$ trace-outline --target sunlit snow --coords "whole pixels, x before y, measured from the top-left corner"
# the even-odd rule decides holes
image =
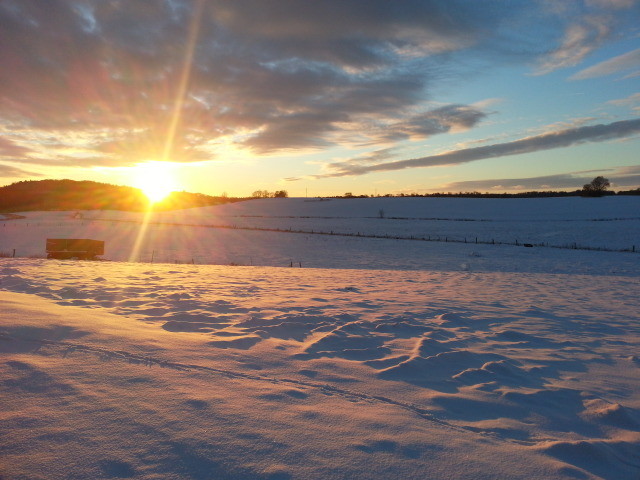
[[[572,245],[625,251],[640,248],[640,207],[637,199],[419,199],[266,200],[152,215],[136,262],[126,263],[144,215],[118,212],[26,212],[23,219],[0,221],[0,252],[13,258],[0,258],[0,374],[2,478],[285,479],[635,479],[640,475],[640,296],[639,253],[574,249]],[[106,241],[105,262],[42,260],[46,238],[92,238]],[[370,238],[366,235],[432,237],[434,241]],[[523,247],[527,242],[552,246]],[[269,231],[290,229],[315,233]]]

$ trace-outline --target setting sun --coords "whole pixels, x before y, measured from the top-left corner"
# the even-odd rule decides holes
[[[135,183],[136,187],[141,189],[151,202],[157,202],[162,200],[173,191],[177,189],[173,168],[170,163],[162,162],[147,162],[149,163],[139,164],[136,168],[136,178]]]

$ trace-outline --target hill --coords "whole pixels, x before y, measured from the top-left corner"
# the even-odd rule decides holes
[[[50,179],[37,181],[23,181],[0,187],[0,211],[5,212],[57,210],[105,210],[142,211],[148,209],[149,201],[141,190],[132,187],[112,185],[93,181],[55,180]],[[215,197],[197,193],[179,192],[173,192],[164,200],[153,205],[153,210],[173,210],[214,205],[242,200],[233,198],[221,197]]]

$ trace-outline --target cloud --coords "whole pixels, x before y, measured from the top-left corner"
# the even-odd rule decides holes
[[[20,156],[24,155],[30,152],[30,149],[20,145],[18,145],[9,139],[8,138],[0,137],[0,156],[5,156],[9,157]]]
[[[345,117],[337,113],[325,112],[315,113],[298,113],[280,117],[272,121],[260,131],[246,140],[242,144],[260,153],[267,153],[284,147],[293,149],[330,146],[330,142],[326,138],[326,134],[336,130],[334,123]]]
[[[399,66],[408,57],[426,58],[473,44],[483,28],[481,18],[490,21],[480,8],[461,5],[433,5],[428,2],[408,1],[400,9],[382,0],[371,0],[363,10],[359,2],[348,1],[302,2],[282,0],[271,2],[252,0],[232,2],[211,0],[204,2],[183,116],[190,119],[179,133],[187,136],[191,130],[210,130],[212,136],[249,129],[278,143],[265,148],[300,146],[301,136],[292,135],[292,145],[271,130],[280,131],[297,115],[316,119],[317,138],[308,138],[311,145],[322,143],[323,133],[330,132],[333,119],[326,114],[330,106],[340,119],[353,113],[397,111],[416,102],[424,89],[430,73]],[[38,128],[67,128],[112,127],[147,128],[166,133],[171,123],[177,85],[180,81],[194,2],[181,0],[153,2],[50,1],[45,9],[38,0],[27,0],[0,4],[0,57],[3,67],[0,77],[0,90],[4,114]],[[262,149],[266,139],[247,142],[247,146]]]
[[[361,175],[373,172],[398,170],[412,168],[461,164],[484,159],[523,154],[552,149],[590,142],[599,142],[626,137],[640,133],[640,118],[611,123],[580,127],[561,130],[524,138],[510,142],[463,149],[440,154],[417,158],[364,166],[351,161],[335,163],[328,165],[330,173],[317,175],[316,178],[336,177],[354,175]]]
[[[32,171],[28,171],[11,165],[4,164],[0,164],[0,178],[8,178],[12,179],[17,178],[22,178],[39,177],[44,175]]]
[[[438,188],[448,191],[510,191],[519,190],[521,191],[579,189],[585,184],[591,181],[594,177],[582,177],[571,174],[560,174],[554,175],[524,178],[498,179],[492,179],[472,181],[466,181],[454,182],[442,185]]]
[[[633,7],[637,0],[587,0],[586,4],[603,8],[620,9],[624,9],[628,8]]]
[[[509,178],[478,180],[454,182],[442,185],[434,190],[443,191],[490,191],[494,192],[515,191],[575,190],[579,190],[584,185],[591,182],[596,174],[603,175],[610,179],[613,187],[623,188],[640,186],[640,167],[620,167],[612,169],[608,173],[598,170],[587,172],[576,172],[544,176],[521,178]],[[593,173],[589,176],[583,175],[585,173]]]
[[[640,173],[635,175],[630,175],[623,177],[615,177],[611,179],[612,183],[614,187],[623,187],[640,188]]]
[[[576,66],[583,62],[597,49],[613,38],[622,38],[623,32],[629,31],[633,37],[637,34],[635,25],[640,6],[636,0],[586,0],[582,2],[552,2],[546,1],[541,4],[552,14],[547,18],[542,19],[536,33],[540,30],[551,29],[551,32],[560,28],[565,28],[562,37],[555,42],[556,46],[545,50],[539,56],[534,75],[544,75],[560,69]],[[549,44],[544,41],[544,35],[540,42],[543,47]],[[561,18],[567,20],[558,22]]]
[[[626,98],[613,100],[606,103],[609,104],[622,107],[628,107],[634,111],[640,111],[640,93],[635,93]]]
[[[581,80],[609,75],[627,70],[636,69],[640,67],[640,49],[636,49],[584,69],[569,77],[570,80]]]
[[[397,148],[390,147],[392,148],[386,148],[364,153],[350,160],[351,162],[358,163],[367,164],[369,165],[383,162],[395,157]]]
[[[398,52],[410,51],[425,55],[455,50],[474,42],[484,27],[483,22],[494,23],[486,9],[455,0],[443,4],[411,0],[404,2],[402,6],[389,4],[386,0],[369,0],[365,9],[360,2],[345,0],[314,2],[300,2],[293,0],[266,2],[259,0],[241,0],[232,2],[214,2],[215,19],[222,27],[239,35],[248,41],[258,41],[262,43],[265,51],[277,51],[286,58],[300,58],[354,68],[371,68],[389,63]]]
[[[50,132],[63,146],[44,155],[44,143],[34,148],[33,160],[90,164],[122,165],[166,157],[172,161],[195,162],[214,159],[229,146],[259,154],[298,149],[387,144],[475,128],[488,114],[486,104],[432,106],[438,82],[462,78],[466,62],[465,55],[479,55],[488,63],[483,68],[519,62],[530,62],[542,52],[551,52],[545,69],[559,68],[570,59],[582,58],[605,37],[612,22],[598,24],[594,15],[577,17],[543,11],[537,2],[520,2],[505,10],[500,3],[453,0],[447,2],[368,0],[365,7],[357,0],[330,0],[303,2],[296,0],[160,0],[156,1],[50,0],[8,0],[0,3],[0,122],[39,132]],[[625,6],[602,1],[586,11]],[[84,156],[65,155],[71,148],[84,149]],[[96,138],[89,146],[78,138],[84,135]],[[184,70],[189,51],[193,51],[193,62]],[[558,48],[558,31],[567,33]],[[532,28],[547,19],[543,31]],[[184,83],[184,96],[178,87]]]
[[[407,113],[402,120],[385,118],[371,114],[357,122],[354,126],[343,126],[341,136],[350,136],[353,143],[358,143],[362,145],[376,145],[393,143],[405,140],[418,140],[445,133],[466,131],[476,126],[490,114],[472,106],[455,104],[412,114]],[[358,142],[353,140],[359,138]]]
[[[617,172],[622,175],[629,175],[640,174],[640,165],[634,165],[636,166],[632,166],[618,167]]]
[[[610,33],[610,19],[602,16],[587,16],[582,18],[580,23],[575,23],[568,26],[561,44],[555,49],[542,57],[534,74],[537,75],[544,75],[559,69],[574,66],[580,63],[592,52],[601,45]]]
[[[121,167],[143,162],[157,160],[163,157],[165,146],[164,138],[160,137],[160,132],[148,129],[134,129],[130,130],[119,128],[81,129],[75,130],[36,128],[24,128],[4,129],[0,128],[0,135],[11,135],[11,140],[0,136],[0,158],[4,157],[8,161],[14,160],[26,164],[48,166],[80,166],[86,168],[97,166],[108,167]],[[178,136],[169,150],[169,156],[172,162],[198,162],[215,158],[214,154],[207,152],[200,137]]]
[[[403,122],[390,126],[395,135],[401,135],[410,138],[425,138],[437,134],[445,133],[451,131],[465,131],[475,126],[488,115],[486,113],[472,106],[462,105],[448,105],[416,115]]]

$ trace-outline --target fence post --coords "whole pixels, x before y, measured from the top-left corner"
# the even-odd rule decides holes
[[[16,249],[13,249],[12,258],[15,258]]]

